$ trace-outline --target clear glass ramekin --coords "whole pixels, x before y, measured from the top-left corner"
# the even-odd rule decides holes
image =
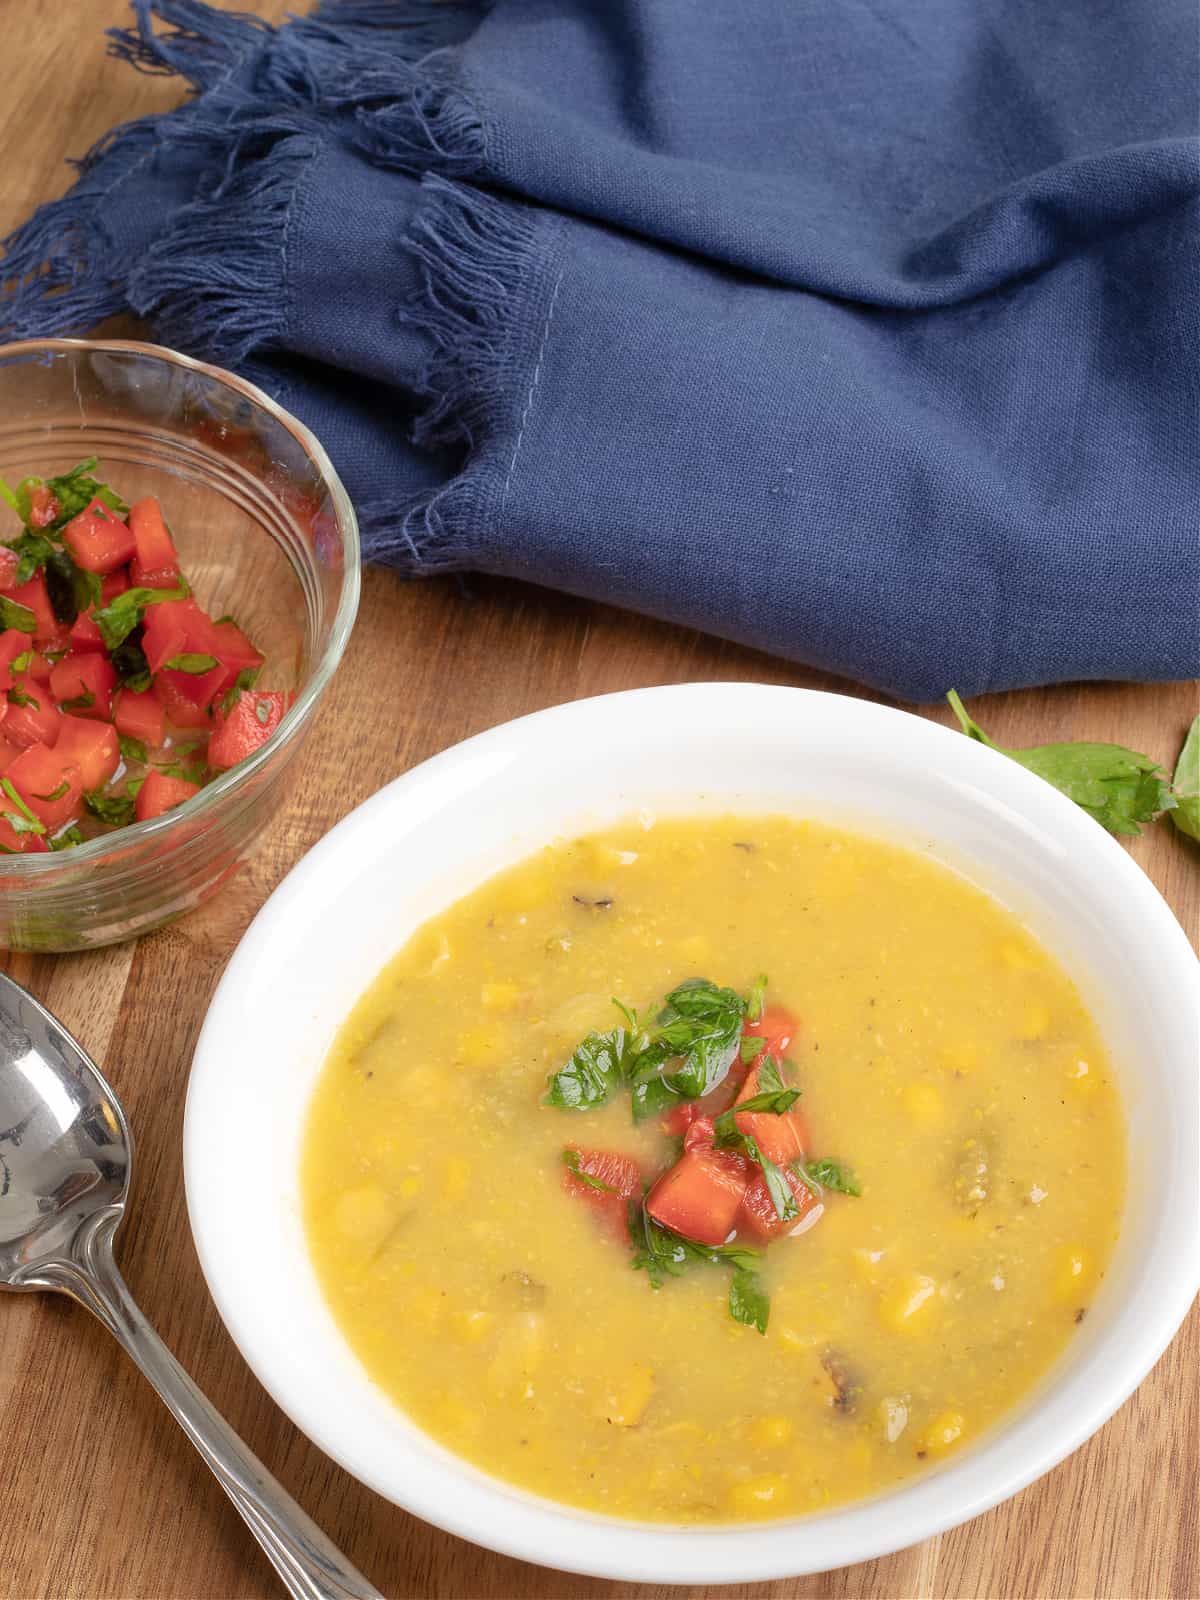
[[[254,386],[231,374],[166,349],[138,342],[61,339],[0,345],[0,474],[12,485],[26,475],[58,475],[90,455],[100,460],[95,474],[129,500],[158,495],[198,601],[215,616],[231,612],[267,658],[259,686],[295,691],[295,703],[266,745],[173,811],[57,854],[0,857],[0,948],[39,951],[76,951],[136,937],[197,906],[237,871],[285,796],[287,770],[346,646],[360,598],[360,554],[356,519],[348,498],[322,447],[308,430]],[[0,540],[20,531],[16,517],[0,505]]]

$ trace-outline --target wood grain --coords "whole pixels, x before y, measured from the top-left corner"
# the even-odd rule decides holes
[[[248,871],[212,906],[136,945],[68,959],[9,957],[8,968],[52,1007],[106,1066],[138,1133],[138,1168],[133,1209],[120,1238],[120,1257],[133,1290],[180,1359],[282,1481],[389,1597],[669,1596],[876,1597],[1189,1597],[1200,1593],[1196,1485],[1200,1462],[1200,1319],[1195,1312],[1153,1374],[1106,1428],[1057,1470],[1002,1507],[945,1536],[875,1562],[803,1579],[749,1587],[633,1590],[505,1560],[431,1529],[371,1494],[327,1460],[281,1416],[243,1366],[205,1293],[183,1208],[180,1139],[187,1066],[200,1023],[223,964],[257,907],[289,868],[339,817],[397,773],[463,737],[510,717],[572,698],[635,686],[695,680],[755,680],[848,690],[847,685],[696,634],[524,586],[482,580],[404,586],[386,572],[370,572],[352,649],[302,759],[291,802]],[[0,1594],[9,1598],[272,1597],[279,1592],[265,1561],[155,1397],[95,1321],[63,1300],[13,1296],[0,1305]],[[77,154],[115,122],[175,103],[177,81],[137,74],[105,57],[102,27],[126,20],[121,0],[4,0],[6,92],[0,114],[7,168],[0,229],[66,187],[65,154]],[[993,697],[979,711],[994,736],[1011,745],[1082,736],[1119,741],[1170,760],[1196,707],[1195,687],[1089,685]],[[1163,826],[1129,847],[1195,939],[1200,903],[1200,857]],[[239,3],[274,20],[285,2]]]

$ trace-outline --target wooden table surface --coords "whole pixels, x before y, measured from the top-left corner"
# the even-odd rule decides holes
[[[695,680],[755,680],[849,691],[850,685],[681,629],[516,584],[480,580],[404,585],[384,571],[369,572],[352,647],[306,749],[290,804],[248,870],[212,906],[141,942],[78,957],[7,957],[7,967],[74,1030],[111,1077],[138,1135],[138,1168],[132,1209],[118,1248],[130,1286],[175,1353],[271,1470],[388,1596],[525,1597],[676,1594],[568,1576],[493,1555],[422,1524],[366,1490],[319,1453],[274,1407],[244,1366],[207,1297],[187,1227],[181,1169],[181,1123],[189,1057],[219,973],[253,914],[284,874],[340,817],[392,777],[462,738],[506,719],[573,698],[632,687]],[[0,1307],[0,1594],[12,1600],[34,1597],[266,1597],[280,1592],[266,1561],[151,1390],[88,1313],[55,1296],[10,1297]],[[1109,1424],[1067,1462],[1011,1501],[966,1526],[879,1561],[799,1580],[693,1593],[792,1597],[1006,1596],[1189,1597],[1200,1594],[1196,1486],[1200,1460],[1200,1319],[1195,1311],[1149,1379]],[[7,63],[0,126],[6,161],[0,232],[66,186],[63,156],[79,153],[112,123],[175,103],[178,80],[141,75],[105,57],[102,27],[126,20],[122,0],[3,0]],[[998,696],[979,704],[981,721],[1007,745],[1080,737],[1115,740],[1172,762],[1196,705],[1195,686],[1091,686]],[[1194,939],[1200,910],[1200,857],[1164,824],[1129,847]],[[240,3],[275,19],[285,0]]]

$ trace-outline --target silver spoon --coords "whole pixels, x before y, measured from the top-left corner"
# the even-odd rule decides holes
[[[95,1065],[52,1015],[19,985],[0,972],[0,1289],[61,1291],[88,1308],[107,1327],[158,1392],[242,1516],[289,1591],[300,1600],[383,1600],[257,1460],[201,1393],[142,1316],[115,1264],[111,1243],[124,1211],[132,1167],[132,1139],[120,1104]]]

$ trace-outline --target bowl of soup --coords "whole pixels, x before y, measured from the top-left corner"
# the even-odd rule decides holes
[[[761,1581],[865,1560],[944,1530],[1012,1495],[1079,1445],[1120,1405],[1165,1349],[1196,1291],[1196,959],[1167,906],[1118,845],[1058,793],[1001,755],[914,716],[844,697],[759,685],[694,685],[611,695],[542,712],[471,739],[396,780],[340,824],[283,882],[248,931],[218,989],[194,1059],[184,1135],[189,1212],[202,1266],[224,1321],[261,1382],[308,1436],[368,1486],[439,1526],[513,1556],[629,1582]]]

